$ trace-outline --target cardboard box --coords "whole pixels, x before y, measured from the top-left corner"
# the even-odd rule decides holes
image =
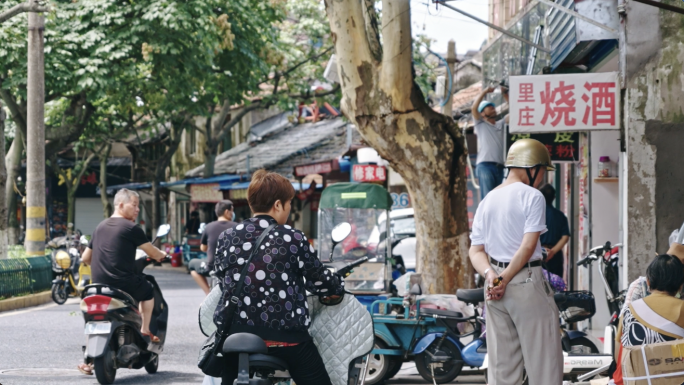
[[[677,340],[673,341],[630,348],[624,348],[622,357],[623,377],[625,385],[680,385],[684,384],[684,340]]]

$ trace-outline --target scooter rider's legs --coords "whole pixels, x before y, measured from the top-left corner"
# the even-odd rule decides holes
[[[205,293],[207,296],[210,292],[210,288],[206,278],[202,275],[195,271],[191,271],[191,275],[194,280],[197,284]]]
[[[210,273],[207,267],[206,260],[202,259],[193,259],[188,263],[188,268],[192,277],[201,289],[208,295],[211,289],[207,281],[206,276]]]
[[[150,334],[150,324],[153,310],[154,306],[154,298],[146,301],[139,301],[139,308],[142,318],[142,323],[141,334]]]

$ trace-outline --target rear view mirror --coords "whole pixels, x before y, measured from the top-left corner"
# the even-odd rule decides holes
[[[350,235],[352,230],[352,226],[347,222],[343,222],[334,227],[331,233],[332,238],[333,242],[338,243],[342,241]]]
[[[156,235],[157,238],[161,238],[169,234],[170,232],[171,226],[168,224],[164,224],[159,227],[159,228]]]
[[[204,231],[206,227],[206,223],[200,223],[200,226],[198,232],[199,234],[203,234]]]
[[[83,245],[87,246],[89,243],[89,242],[88,238],[84,235],[83,234],[80,238],[80,244]]]
[[[346,222],[344,222],[337,225],[333,228],[331,232],[331,236],[333,243],[331,248],[329,260],[332,262],[333,258],[333,253],[336,245],[342,241],[350,235],[352,231],[352,225]]]

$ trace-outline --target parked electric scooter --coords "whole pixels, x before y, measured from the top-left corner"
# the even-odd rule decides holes
[[[309,307],[312,321],[310,332],[320,351],[333,385],[363,385],[367,366],[367,356],[373,346],[373,325],[371,317],[366,308],[352,294],[345,294],[341,303],[334,305],[328,305],[309,296]],[[285,362],[278,358],[268,355],[268,348],[260,337],[247,333],[236,333],[227,338],[222,348],[223,354],[237,354],[239,358],[239,372],[235,385],[271,385],[289,381],[290,379]],[[332,250],[351,233],[351,225],[342,222],[332,230]],[[351,274],[353,268],[365,262],[369,259],[365,257],[350,263],[330,265],[337,273],[345,277]],[[330,342],[339,344],[339,349],[321,349],[322,345],[330,344]],[[357,322],[339,322],[343,319],[353,319]]]
[[[85,236],[80,235],[80,230],[76,234],[70,237],[59,237],[52,240],[47,245],[53,249],[51,253],[53,276],[51,295],[54,302],[60,305],[64,304],[67,300],[69,296],[79,296],[85,285],[90,284],[91,267],[80,263],[81,251],[87,245],[88,241]]]
[[[138,302],[125,292],[103,284],[93,284],[85,287],[82,295],[81,308],[85,322],[85,333],[88,337],[84,353],[87,363],[93,363],[95,375],[100,384],[113,384],[118,368],[139,369],[143,367],[150,375],[158,371],[159,355],[163,350],[167,330],[168,314],[168,306],[154,277],[146,275],[146,279],[153,285],[154,297],[154,308],[150,328],[152,334],[159,337],[160,343],[151,343],[149,337],[141,335],[142,318],[138,310]],[[143,253],[137,253],[135,263],[136,268],[141,275],[144,268],[154,262]],[[155,240],[168,234],[170,230],[170,224],[160,225]]]

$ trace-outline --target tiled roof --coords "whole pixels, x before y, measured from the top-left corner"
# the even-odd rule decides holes
[[[214,170],[215,174],[245,174],[262,168],[272,169],[299,155],[305,155],[327,144],[329,140],[338,135],[346,139],[346,122],[341,118],[337,118],[313,123],[308,123],[286,128],[264,137],[259,141],[245,142],[217,156]],[[205,166],[200,166],[186,173],[186,177],[201,177]]]

